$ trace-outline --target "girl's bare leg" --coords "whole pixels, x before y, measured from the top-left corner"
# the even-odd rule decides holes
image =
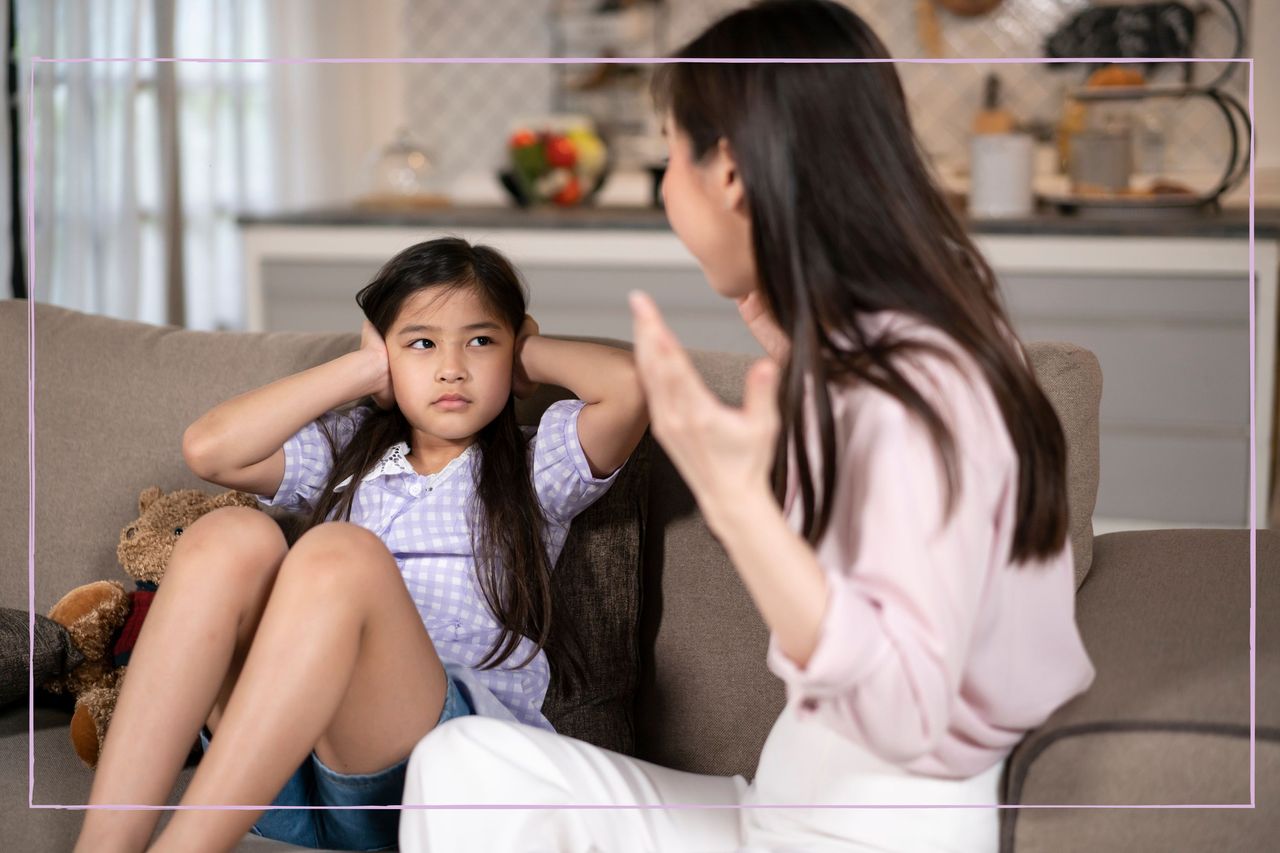
[[[192,744],[218,698],[228,692],[257,625],[287,547],[275,522],[261,512],[241,507],[218,508],[194,522],[179,541],[136,643],[95,775],[89,804],[165,804]],[[75,850],[107,853],[144,850],[161,812],[153,810],[108,810],[88,809]]]
[[[267,805],[313,748],[327,765],[343,773],[374,773],[407,757],[419,740],[434,726],[443,706],[447,684],[443,668],[391,555],[377,537],[360,526],[329,522],[306,533],[285,558],[240,676],[210,746],[182,800],[183,805],[226,804]],[[262,813],[254,810],[184,810],[176,812],[152,850],[191,851],[231,849]]]

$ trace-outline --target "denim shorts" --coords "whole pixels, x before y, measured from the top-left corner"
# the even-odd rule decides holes
[[[287,808],[266,810],[250,830],[253,834],[308,848],[363,851],[389,849],[397,844],[400,813],[399,808]],[[332,807],[399,806],[402,800],[408,757],[387,769],[369,774],[343,774],[328,768],[313,750],[272,802],[273,806],[327,806]],[[455,679],[450,678],[439,723],[457,717],[473,714],[474,710]],[[201,749],[208,749],[209,735],[205,728],[200,734]]]

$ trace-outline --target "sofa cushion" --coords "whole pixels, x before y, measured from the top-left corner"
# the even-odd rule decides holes
[[[70,588],[98,579],[115,579],[133,585],[116,563],[119,531],[137,515],[137,495],[151,484],[168,491],[181,488],[210,488],[186,469],[181,456],[181,434],[193,420],[217,402],[354,348],[357,336],[286,333],[241,336],[181,330],[123,321],[37,304],[35,330],[36,612],[46,612]],[[0,406],[0,442],[20,451],[0,454],[0,473],[9,483],[27,484],[27,406]],[[6,364],[26,365],[26,302],[0,301],[0,358]],[[7,565],[27,565],[27,525],[0,524],[0,556]],[[0,574],[0,606],[27,607],[27,576],[25,572]],[[27,518],[27,488],[0,489],[0,514],[7,518]],[[0,370],[0,387],[6,400],[27,400],[26,371]]]
[[[1096,538],[1094,568],[1077,595],[1077,620],[1098,675],[1091,689],[1059,710],[1015,749],[1008,764],[1005,801],[1018,804],[1220,804],[1249,802],[1250,661],[1249,656],[1249,532],[1168,530],[1109,534]],[[1010,810],[1004,814],[1004,849],[1069,850],[1124,844],[1127,849],[1226,849],[1220,841],[1235,837],[1231,849],[1266,849],[1275,839],[1231,834],[1241,814],[1207,815],[1193,822],[1161,811],[1095,810],[1030,810]],[[1280,705],[1260,699],[1273,694],[1280,677],[1280,642],[1270,622],[1259,622],[1257,650],[1257,778],[1280,779]],[[1274,613],[1280,606],[1280,533],[1257,532],[1257,613]]]
[[[648,438],[635,451],[607,494],[576,518],[554,571],[553,602],[561,628],[553,628],[552,643],[568,621],[580,642],[584,671],[578,682],[572,682],[561,670],[554,670],[542,711],[558,732],[625,754],[635,752],[634,701],[639,670],[638,623],[641,602],[640,573],[641,545],[647,512]]]
[[[74,586],[103,577],[127,581],[115,560],[119,530],[136,515],[136,494],[151,484],[166,490],[209,487],[186,469],[181,456],[181,434],[203,411],[235,395],[357,348],[356,334],[198,332],[117,320],[40,304],[36,305],[36,604],[42,613]],[[606,497],[576,520],[560,562],[561,575],[615,591],[607,601],[563,592],[567,606],[585,610],[565,616],[580,623],[585,633],[589,682],[572,698],[556,692],[550,712],[576,736],[629,752],[635,664],[635,629],[639,604],[638,575],[645,465],[629,465]],[[0,301],[0,358],[10,365],[26,364],[27,302]],[[0,441],[14,449],[27,447],[26,405],[0,406]],[[27,566],[27,525],[0,524],[0,558],[8,565]],[[0,574],[0,605],[27,606],[26,571]],[[27,484],[27,453],[0,453],[0,475],[12,483]],[[0,489],[0,514],[15,519],[27,518],[27,489]],[[26,371],[0,371],[0,389],[8,400],[26,401]],[[519,410],[523,423],[535,423],[548,402],[567,393],[550,387]]]

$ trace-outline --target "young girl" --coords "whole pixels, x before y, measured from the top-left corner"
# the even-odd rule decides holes
[[[401,828],[402,851],[459,850],[477,836],[492,850],[769,850],[996,851],[999,782],[1004,759],[1024,734],[1089,685],[1094,674],[1074,623],[1064,436],[1001,307],[993,275],[930,178],[910,127],[903,92],[891,63],[830,63],[821,60],[889,57],[882,44],[852,11],[829,0],[771,0],[731,14],[694,40],[677,57],[813,57],[814,62],[663,65],[655,84],[671,156],[662,187],[668,219],[719,294],[734,301],[769,356],[750,370],[741,411],[724,406],[710,393],[646,296],[634,297],[636,354],[656,436],[681,473],[772,633],[767,666],[786,683],[788,700],[764,747],[754,781],[679,773],[545,732],[474,718],[456,721],[423,739],[410,763],[404,803],[707,804],[717,809],[406,811]],[[802,808],[811,805],[920,804],[920,809]],[[433,771],[443,765],[465,769],[445,777]]]
[[[176,812],[152,850],[229,850],[246,831],[312,848],[367,850],[394,846],[407,756],[420,737],[444,720],[474,713],[551,730],[540,709],[550,678],[545,648],[552,625],[550,575],[573,518],[604,493],[647,427],[646,410],[629,353],[602,346],[545,339],[525,312],[525,299],[514,269],[496,250],[442,238],[413,246],[391,259],[356,298],[366,317],[360,350],[224,402],[196,421],[184,435],[184,454],[192,470],[212,483],[260,494],[265,504],[309,512],[310,527],[290,550],[267,515],[244,507],[212,512],[183,532],[137,645],[92,788],[92,804],[164,804],[197,731],[206,751],[181,804],[394,807],[378,809],[185,810]],[[140,850],[147,844],[159,815],[156,811],[88,811],[78,851]],[[516,425],[513,397],[545,381],[565,386],[580,398],[550,405],[532,437]],[[136,762],[140,743],[148,761]]]

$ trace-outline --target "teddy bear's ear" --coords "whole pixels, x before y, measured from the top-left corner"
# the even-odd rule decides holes
[[[228,491],[214,497],[211,502],[213,507],[238,506],[257,508],[258,502],[255,496],[243,492],[235,491]]]
[[[163,493],[159,487],[153,486],[142,491],[139,498],[139,514],[145,513],[147,509],[153,502],[161,497]]]

